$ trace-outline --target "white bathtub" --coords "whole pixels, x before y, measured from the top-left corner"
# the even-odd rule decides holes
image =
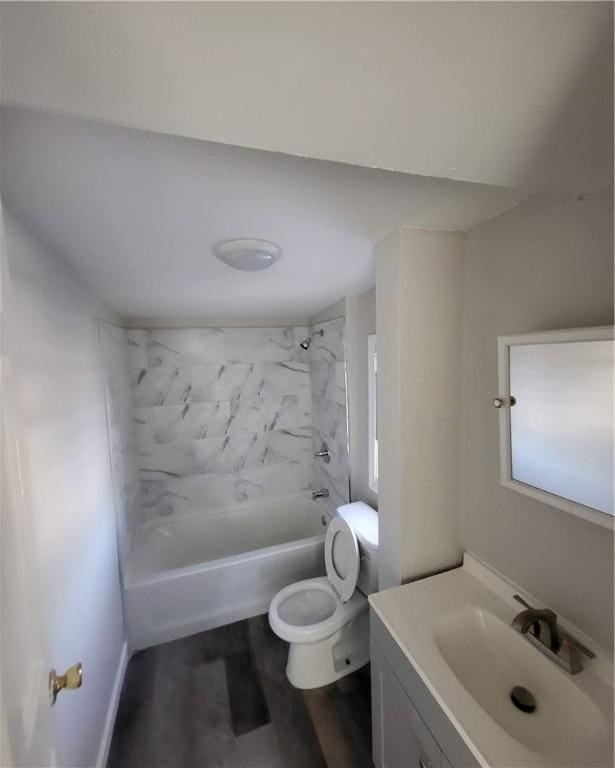
[[[220,513],[152,521],[144,525],[138,534],[136,545],[126,578],[125,601],[130,648],[136,650],[266,612],[272,598],[282,587],[299,580],[324,574],[324,538],[328,519],[322,509],[308,495],[303,494],[257,505],[242,505]]]

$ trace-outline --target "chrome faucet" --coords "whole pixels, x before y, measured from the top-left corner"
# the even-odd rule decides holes
[[[314,455],[316,459],[317,458],[322,458],[327,465],[331,460],[331,453],[328,446],[326,442],[322,442],[320,450],[316,451]]]
[[[576,674],[582,671],[583,667],[581,657],[582,653],[590,659],[595,658],[595,654],[574,638],[559,629],[556,615],[552,610],[534,608],[518,595],[514,595],[514,599],[526,607],[525,609],[515,616],[512,622],[512,627],[521,633],[546,655],[571,674]],[[541,637],[542,625],[547,625],[549,632],[548,644]]]
[[[312,499],[315,500],[319,498],[328,498],[329,496],[329,491],[326,489],[320,489],[322,490],[314,491],[312,494]]]
[[[551,609],[539,609],[532,607],[518,595],[514,595],[515,599],[527,608],[525,610],[516,615],[512,623],[513,628],[517,630],[522,634],[526,634],[531,628],[534,636],[540,640],[541,634],[541,623],[543,623],[549,628],[549,647],[554,653],[558,652],[561,646],[561,641],[557,624],[557,616]]]

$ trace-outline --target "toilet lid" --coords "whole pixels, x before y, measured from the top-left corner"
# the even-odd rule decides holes
[[[328,580],[343,602],[347,602],[352,596],[356,587],[359,570],[359,550],[356,535],[346,521],[339,517],[335,517],[328,526],[325,543],[325,561]]]

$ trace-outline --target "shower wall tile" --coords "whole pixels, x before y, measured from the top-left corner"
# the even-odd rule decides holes
[[[344,344],[345,322],[345,318],[341,317],[324,323],[319,324],[310,329],[310,334],[313,340],[309,350],[309,358],[311,362],[344,362],[345,358]],[[322,335],[316,331],[323,331]]]
[[[288,361],[261,364],[245,363],[227,363],[181,368],[173,367],[133,368],[131,373],[135,402],[139,406],[157,406],[189,403],[212,402],[257,396],[263,388],[268,388],[275,392],[302,395],[304,403],[310,392],[309,366],[307,362]]]
[[[129,340],[133,366],[153,368],[158,366],[174,368],[202,366],[218,363],[260,363],[290,361],[307,361],[307,355],[299,346],[299,342],[308,335],[308,327],[288,327],[284,328],[218,328],[196,329],[154,329],[130,331]]]
[[[349,502],[349,474],[346,377],[344,343],[345,319],[340,318],[317,325],[309,330],[313,340],[309,350],[310,367],[312,390],[312,416],[313,452],[320,451],[325,442],[332,457],[327,465],[322,459],[316,459],[314,464],[313,487],[317,489],[328,489],[329,497],[323,501],[332,514],[338,506]],[[322,329],[323,334],[318,333]]]
[[[329,374],[327,378],[327,385],[325,393],[325,398],[329,401],[340,404],[346,408],[346,376],[345,363],[339,362],[326,364],[329,369]]]
[[[148,367],[147,346],[147,331],[135,329],[128,329],[124,331],[127,348],[128,358],[128,363],[130,368],[144,369]]]
[[[326,399],[344,406],[346,405],[346,374],[344,362],[313,362],[310,364],[312,373],[312,395]]]
[[[131,371],[131,381],[133,389],[135,405],[139,407],[144,406],[152,406],[175,405],[188,402],[190,391],[190,384],[187,377],[187,371],[177,368],[156,367],[158,368],[134,367]]]
[[[146,330],[146,344],[148,367],[160,366],[169,367],[190,367],[228,360],[225,352],[224,333],[223,329],[182,329],[160,330]]]
[[[334,402],[323,397],[312,397],[313,424],[315,430],[327,443],[331,442],[346,446],[348,442],[347,423],[347,417],[346,406],[339,403]]]
[[[137,443],[138,449],[143,449],[154,443],[171,443],[182,439],[201,440],[206,438],[223,436],[230,422],[230,402],[218,402],[136,408],[134,421],[136,426]]]
[[[111,468],[117,521],[120,557],[123,563],[131,547],[134,525],[139,512],[139,482],[135,460],[136,446],[133,424],[133,412],[132,395],[127,354],[128,337],[124,329],[101,320],[98,326],[105,381],[105,391]]]
[[[309,350],[305,350],[299,345],[310,336],[310,328],[306,326],[294,326],[294,341],[296,349],[297,350],[295,360],[302,362],[309,362],[310,359]]]
[[[297,461],[266,464],[247,468],[241,472],[235,490],[237,497],[237,501],[261,501],[271,495],[275,489],[275,495],[289,494],[304,488],[304,483],[301,462]]]
[[[243,501],[256,502],[303,490],[327,488],[330,494],[327,503],[331,510],[348,501],[348,447],[344,345],[344,318],[313,327],[134,330],[123,331],[111,325],[106,338],[109,400],[114,404],[110,418],[116,437],[112,444],[118,500],[130,529],[138,518],[219,510]],[[332,454],[330,464],[314,460],[313,453],[326,441]],[[309,352],[298,346],[308,336],[313,337]],[[323,337],[314,331],[323,328]]]
[[[254,386],[253,382],[249,385],[247,380],[256,378],[253,364],[245,363],[227,364],[192,367],[189,395],[190,402],[202,402],[226,400],[230,400],[241,395],[242,391],[247,394],[249,386]]]
[[[232,475],[224,475],[216,473],[177,475],[140,470],[142,515],[144,519],[161,516],[199,512],[213,512],[220,511],[234,502],[234,485],[236,481]]]
[[[295,335],[294,328],[273,328],[227,329],[224,333],[224,339],[227,359],[231,362],[269,362],[288,361],[296,359],[298,353],[295,342]]]
[[[141,517],[214,511],[244,501],[259,501],[311,488],[313,475],[312,388],[308,354],[298,343],[309,335],[308,327],[281,328],[240,328],[136,330],[127,331],[126,340],[135,408],[133,421],[141,492]]]
[[[224,437],[201,440],[196,443],[190,440],[182,441],[176,441],[172,443],[142,445],[139,450],[139,467],[142,473],[155,473],[177,477],[191,475],[203,471],[213,471],[213,459],[221,449]],[[200,452],[196,449],[195,445],[202,446]],[[142,477],[149,477],[149,474],[143,474]]]

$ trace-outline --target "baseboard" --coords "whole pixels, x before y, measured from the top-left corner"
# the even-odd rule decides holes
[[[127,641],[124,641],[121,652],[105,721],[105,724],[101,741],[96,762],[96,768],[105,768],[108,758],[119,701],[129,657]]]

